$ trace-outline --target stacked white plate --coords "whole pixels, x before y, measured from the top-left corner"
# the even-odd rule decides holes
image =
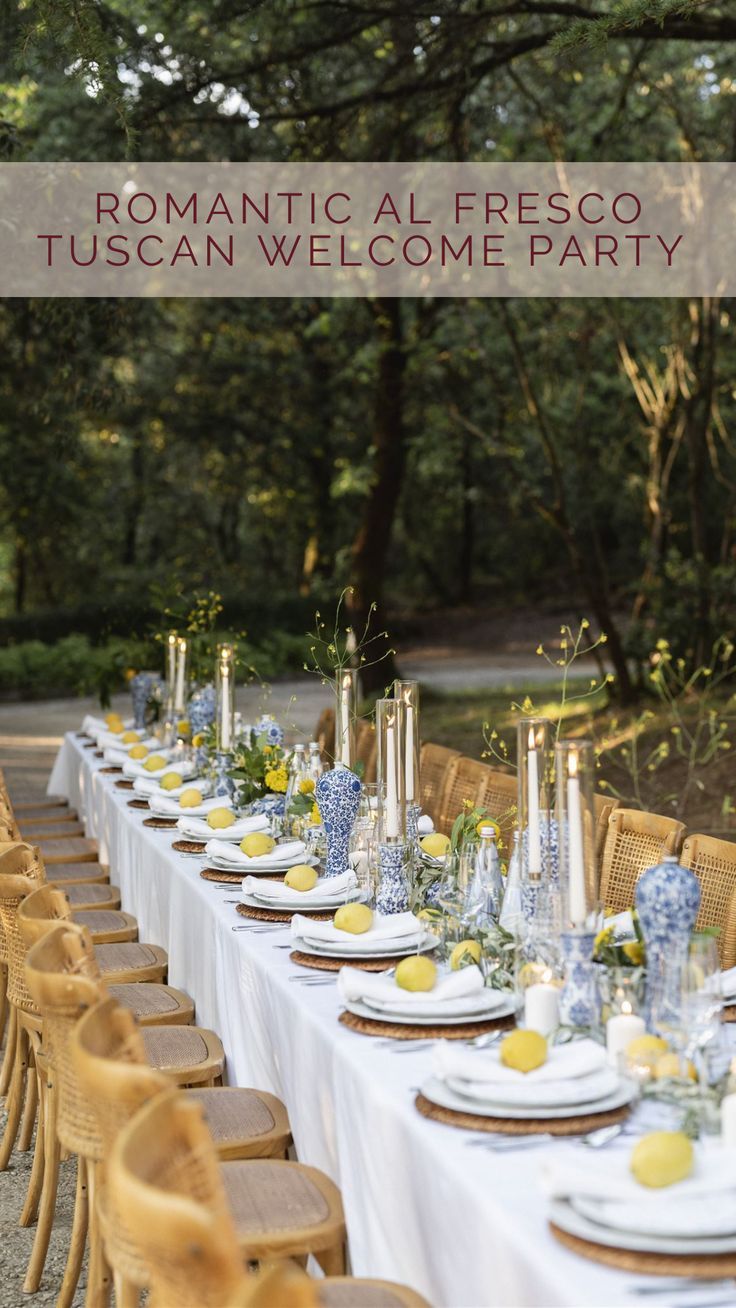
[[[384,917],[375,913],[373,926],[367,932],[356,934],[337,929],[332,923],[311,923],[297,915],[292,919],[291,930],[294,948],[317,956],[362,959],[377,959],[399,955],[429,952],[436,947],[436,939],[410,912]]]
[[[219,833],[217,838],[208,841],[205,850],[208,864],[218,870],[241,875],[285,872],[295,865],[317,866],[319,860],[314,855],[307,855],[304,844],[296,841],[285,841],[277,845],[269,854],[262,857],[249,857],[243,854],[235,844],[228,846],[219,840]]]
[[[543,1183],[551,1202],[549,1217],[563,1230],[587,1240],[613,1248],[680,1255],[707,1255],[736,1252],[736,1150],[724,1148],[719,1142],[711,1147],[696,1144],[694,1170],[688,1178],[665,1189],[648,1189],[637,1182],[630,1170],[630,1147],[607,1153],[605,1170],[582,1166],[577,1158],[560,1155],[544,1169]]]
[[[286,912],[313,913],[335,910],[344,904],[364,902],[367,897],[367,893],[354,884],[350,888],[336,891],[330,889],[330,879],[319,878],[316,886],[309,893],[294,891],[281,883],[264,880],[261,884],[243,893],[242,902],[250,907]]]
[[[529,1073],[522,1073],[501,1064],[498,1048],[485,1051],[441,1043],[434,1050],[434,1074],[421,1088],[425,1097],[445,1108],[484,1116],[523,1120],[540,1118],[557,1119],[600,1113],[624,1106],[635,1098],[637,1088],[608,1066],[604,1049],[590,1040],[579,1040],[566,1045],[551,1047],[547,1062]]]
[[[434,988],[428,992],[409,992],[397,985],[393,973],[373,974],[349,967],[341,969],[337,990],[347,1010],[360,1017],[408,1025],[454,1025],[500,1018],[514,1011],[513,995],[484,987],[483,978],[477,966],[468,966],[457,972],[440,969]]]

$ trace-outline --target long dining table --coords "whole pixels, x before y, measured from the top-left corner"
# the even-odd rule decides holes
[[[144,827],[146,812],[129,806],[131,794],[74,732],[63,740],[49,783],[49,794],[65,796],[78,811],[121,893],[123,908],[138,917],[140,938],[168,950],[170,983],[187,991],[196,1003],[196,1021],[217,1031],[226,1049],[228,1082],[267,1090],[281,1097],[288,1108],[298,1159],[324,1170],[341,1188],[346,1216],[353,1274],[397,1280],[424,1294],[436,1308],[612,1308],[637,1303],[635,1288],[648,1278],[611,1270],[565,1250],[549,1231],[540,1172],[551,1150],[586,1150],[583,1144],[542,1143],[502,1153],[478,1146],[477,1134],[424,1119],[415,1108],[415,1093],[430,1071],[431,1045],[382,1042],[348,1029],[338,1021],[341,1008],[334,977],[320,985],[306,979],[317,975],[290,961],[289,926],[248,922],[235,911],[239,886],[222,887],[199,876],[204,861],[172,850],[172,831]],[[604,1169],[607,1151],[587,1151],[591,1166]]]

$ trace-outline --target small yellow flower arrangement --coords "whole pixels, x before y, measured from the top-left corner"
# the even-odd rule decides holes
[[[288,780],[287,770],[282,765],[276,768],[266,771],[265,776],[265,782],[266,786],[270,791],[278,793],[285,793],[287,788]]]
[[[299,789],[300,793],[305,795],[314,793],[315,783],[313,778],[302,778],[299,784]]]
[[[317,804],[313,803],[310,815],[310,824],[314,826],[321,825],[321,815]]]

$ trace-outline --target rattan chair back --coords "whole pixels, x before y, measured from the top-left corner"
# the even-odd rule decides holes
[[[43,865],[37,850],[27,842],[18,841],[0,842],[0,873],[25,878],[33,883],[31,889],[45,880]],[[10,939],[7,935],[3,917],[0,913],[0,962],[9,966]],[[17,903],[13,912],[17,914]]]
[[[600,897],[603,904],[617,912],[624,911],[633,905],[636,882],[643,872],[660,861],[665,854],[679,854],[685,831],[684,823],[668,817],[626,808],[618,808],[610,814],[601,856],[600,881]]]
[[[481,765],[485,767],[478,803],[488,816],[498,823],[501,830],[501,840],[504,856],[509,856],[511,848],[514,828],[516,823],[518,804],[518,782],[515,774],[485,765]]]
[[[364,768],[363,779],[366,783],[373,783],[376,779],[377,753],[377,736],[375,726],[371,721],[361,721],[357,729],[356,752],[356,761],[362,763]]]
[[[480,806],[483,792],[488,780],[489,767],[481,762],[461,755],[452,760],[446,772],[444,784],[439,803],[439,820],[435,819],[435,823],[439,831],[449,835],[456,819],[464,806],[472,809]]]
[[[325,708],[320,714],[315,732],[315,738],[319,745],[321,759],[324,765],[331,766],[334,758],[335,744],[335,713],[333,708]]]
[[[736,931],[728,932],[731,908],[736,892],[736,843],[699,834],[689,834],[682,845],[681,863],[692,870],[699,879],[701,890],[701,899],[696,928],[715,926],[721,928],[718,942],[722,968],[730,968],[736,964]]]
[[[429,742],[422,746],[420,754],[420,802],[422,811],[430,816],[437,826],[440,816],[440,803],[448,769],[453,762],[460,757],[459,751]]]
[[[9,1001],[26,1013],[38,1015],[38,1009],[27,988],[25,976],[25,966],[27,949],[17,921],[20,904],[34,891],[36,883],[27,877],[0,872],[0,917],[6,942],[8,973],[7,992]]]
[[[56,1076],[58,1108],[57,1133],[63,1147],[91,1161],[99,1161],[102,1156],[102,1139],[91,1105],[80,1084],[72,1056],[72,1035],[77,1022],[83,1013],[107,995],[104,985],[93,975],[96,967],[92,942],[86,929],[71,923],[60,923],[29,950],[26,965],[27,987],[43,1018],[50,1058]]]
[[[146,1102],[169,1087],[170,1083],[164,1075],[149,1065],[140,1031],[131,1010],[122,1007],[112,998],[105,998],[81,1017],[72,1034],[72,1054],[80,1083],[95,1113],[107,1156],[120,1130]]]

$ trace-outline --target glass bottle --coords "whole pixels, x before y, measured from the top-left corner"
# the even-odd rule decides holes
[[[294,801],[301,793],[300,783],[308,774],[308,766],[304,744],[296,744],[290,761],[284,811],[287,834],[298,835],[303,824],[303,816],[293,812]]]
[[[463,855],[469,862],[467,885],[463,917],[476,926],[483,927],[499,921],[503,901],[504,891],[494,827],[481,826],[479,843],[471,845]]]
[[[324,769],[320,751],[320,747],[318,741],[310,741],[308,747],[308,774],[316,784]]]

